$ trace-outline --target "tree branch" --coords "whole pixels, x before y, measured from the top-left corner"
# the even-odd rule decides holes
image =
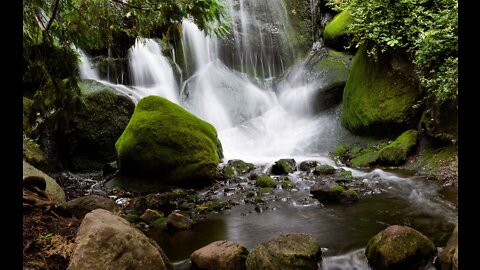
[[[47,32],[51,25],[55,17],[58,10],[59,2],[61,0],[56,0],[54,7],[54,9],[51,16],[49,21],[46,26],[44,31]]]

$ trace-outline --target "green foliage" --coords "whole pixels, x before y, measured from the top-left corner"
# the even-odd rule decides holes
[[[400,50],[409,53],[411,59],[416,66],[422,85],[427,91],[427,95],[434,95],[442,100],[453,99],[458,95],[458,0],[373,0],[369,1],[357,0],[330,0],[328,5],[337,10],[348,9],[353,19],[349,27],[349,31],[354,34],[353,45],[358,46],[363,43],[374,44],[369,51],[369,55],[375,57],[384,52],[395,50]]]

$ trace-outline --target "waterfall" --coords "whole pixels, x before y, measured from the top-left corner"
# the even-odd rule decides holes
[[[223,147],[225,160],[239,158],[252,162],[271,162],[282,157],[308,157],[326,155],[343,131],[338,120],[339,107],[319,115],[314,109],[314,85],[296,81],[295,76],[300,76],[304,72],[302,64],[296,65],[286,78],[280,77],[293,63],[295,54],[294,33],[288,21],[288,15],[283,1],[266,1],[240,0],[229,2],[230,14],[233,20],[231,33],[227,41],[208,36],[191,21],[185,19],[182,24],[182,47],[184,63],[175,63],[164,56],[160,44],[151,39],[137,40],[129,52],[129,61],[133,85],[127,86],[96,79],[132,97],[135,102],[146,95],[155,95],[162,96],[180,105],[198,117],[214,125],[218,131]],[[182,75],[186,80],[176,81],[172,67],[183,66]],[[85,75],[84,78],[95,79],[94,75]]]

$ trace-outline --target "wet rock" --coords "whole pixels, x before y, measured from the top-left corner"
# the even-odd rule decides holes
[[[268,187],[271,188],[275,188],[276,184],[276,182],[273,178],[268,175],[262,175],[257,178],[255,183],[257,187],[258,186],[264,188]]]
[[[335,168],[329,165],[320,165],[315,167],[314,174],[320,175],[324,175],[333,174],[335,173]]]
[[[133,228],[126,220],[104,209],[96,209],[86,215],[78,229],[75,241],[76,246],[71,258],[68,270],[86,269],[173,269],[172,265],[163,251],[154,240],[150,239],[137,229]]]
[[[285,175],[294,172],[296,168],[296,163],[294,159],[280,159],[274,163],[271,169],[271,173],[275,175]]]
[[[77,218],[81,219],[88,213],[96,209],[104,209],[109,211],[118,215],[122,213],[121,208],[112,199],[96,195],[89,195],[81,197],[65,202],[63,205],[64,207],[74,214]]]
[[[309,171],[317,166],[318,162],[316,161],[302,161],[299,165],[298,167],[300,171]]]
[[[342,168],[338,169],[334,172],[334,177],[335,181],[344,182],[348,182],[353,180],[352,172],[348,170],[346,170]]]
[[[382,270],[385,269],[418,269],[431,261],[436,254],[436,248],[432,241],[423,234],[412,228],[404,226],[392,225],[371,238],[366,247],[365,252],[370,266],[374,269]]]
[[[291,180],[287,178],[288,179],[281,179],[281,185],[282,189],[288,190],[296,187],[295,183],[291,181]]]
[[[52,197],[53,201],[58,204],[64,203],[66,200],[64,191],[56,181],[45,173],[43,171],[39,170],[30,164],[25,161],[23,161],[23,178],[25,178],[31,176],[36,176],[41,177],[45,180],[46,184],[46,186],[45,191],[49,193]]]
[[[167,218],[167,228],[173,230],[186,230],[191,229],[193,225],[193,221],[190,219],[179,213],[171,213]]]
[[[317,183],[311,187],[310,192],[313,196],[316,199],[323,203],[340,203],[347,204],[355,202],[359,200],[359,196],[357,192],[352,189],[345,189],[343,186],[339,185],[332,181],[324,181]]]
[[[250,163],[247,163],[241,160],[235,159],[237,160],[229,160],[226,166],[224,167],[222,171],[223,171],[224,178],[230,178],[234,176],[242,175],[251,171],[254,169],[254,164]]]
[[[147,209],[140,217],[141,220],[148,223],[155,221],[155,220],[164,216],[164,214],[155,210],[149,209]]]
[[[206,270],[214,270],[218,269],[233,270],[242,270],[246,269],[245,262],[249,252],[246,248],[241,245],[231,241],[225,240],[220,240],[212,243],[193,252],[191,256],[192,265],[197,269]]]
[[[449,239],[444,249],[443,250],[439,255],[437,260],[436,261],[436,267],[442,270],[458,270],[458,224],[457,224],[454,229],[452,234]]]
[[[318,265],[321,260],[321,251],[320,246],[316,239],[311,234],[295,233],[279,236],[263,243],[259,244],[255,249],[251,251],[246,260],[246,270],[267,269],[275,270],[280,269],[310,269],[314,270],[318,269]]]

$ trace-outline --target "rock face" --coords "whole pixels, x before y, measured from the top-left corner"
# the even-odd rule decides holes
[[[53,201],[58,204],[64,203],[66,201],[65,194],[63,190],[54,179],[49,176],[43,172],[34,167],[28,163],[24,161],[23,162],[23,178],[25,178],[31,176],[36,176],[41,177],[45,180],[46,184],[46,188],[45,191],[49,193],[52,197]]]
[[[385,269],[416,269],[427,264],[436,254],[436,248],[431,240],[421,233],[409,227],[396,225],[392,225],[387,228],[369,240],[365,252],[370,266],[374,269],[382,270]]]
[[[97,209],[87,214],[79,227],[75,241],[76,246],[70,261],[68,270],[81,269],[174,269],[161,248],[152,240],[137,229],[131,226],[126,220],[103,209]]]
[[[122,213],[120,206],[115,203],[112,199],[96,195],[89,195],[70,200],[63,204],[63,206],[74,214],[77,218],[81,219],[88,213],[96,209],[104,209],[116,214]]]
[[[429,99],[426,103],[427,109],[422,116],[422,124],[425,129],[427,135],[436,139],[448,142],[454,142],[458,140],[458,99],[449,99],[442,101],[435,97]]]
[[[132,117],[125,130],[116,143],[117,159],[120,173],[127,176],[145,178],[168,185],[192,187],[197,187],[210,184],[216,176],[216,168],[223,156],[220,142],[217,137],[217,132],[213,126],[195,116],[179,106],[159,96],[148,96],[139,101]]]
[[[69,127],[61,136],[61,146],[63,153],[63,159],[68,161],[68,167],[73,170],[80,171],[100,170],[105,163],[115,160],[115,143],[120,136],[127,125],[136,105],[128,96],[118,94],[115,90],[95,81],[87,80],[79,82],[85,107],[81,108],[75,115],[69,125]]]
[[[381,164],[388,165],[400,165],[406,161],[407,157],[414,149],[417,143],[418,132],[415,130],[409,130],[404,132],[393,142],[381,149],[378,153],[378,160]]]
[[[442,270],[458,270],[458,223],[454,228],[453,232],[448,241],[447,244],[443,250],[439,255],[438,259],[436,260],[437,268],[441,269]]]
[[[383,136],[396,133],[414,127],[418,120],[418,111],[412,106],[416,104],[419,94],[419,85],[410,64],[402,57],[398,55],[387,55],[379,56],[376,62],[368,57],[367,52],[367,45],[362,45],[356,54],[352,64],[352,68],[347,82],[344,89],[342,105],[341,122],[350,131],[358,135]]]
[[[321,260],[321,250],[318,242],[312,235],[299,233],[297,234],[285,234],[258,245],[255,249],[251,251],[246,260],[246,270],[259,270],[263,269],[267,270],[286,269],[303,269],[307,270],[310,269],[314,270],[318,269],[318,264]]]
[[[323,33],[323,37],[326,45],[333,48],[340,50],[344,50],[344,47],[347,46],[351,38],[351,35],[348,30],[348,26],[351,22],[352,18],[348,10],[344,10],[338,14],[326,25]]]
[[[246,248],[234,242],[226,240],[220,240],[212,243],[193,252],[191,256],[192,265],[197,269],[206,270],[214,270],[218,269],[231,270],[242,270],[246,269],[245,263],[247,256],[249,253]]]

